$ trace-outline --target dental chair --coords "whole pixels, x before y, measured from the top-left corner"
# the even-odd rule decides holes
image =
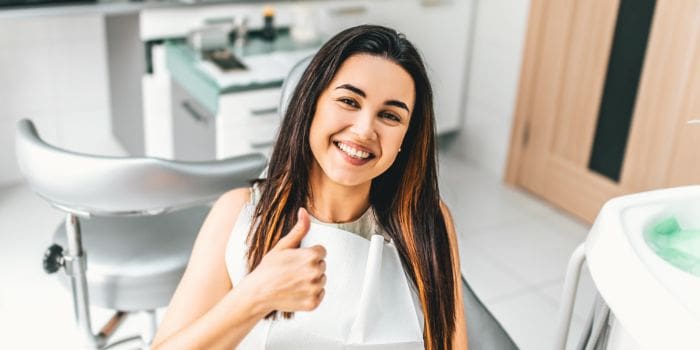
[[[153,158],[110,157],[77,153],[49,145],[42,140],[32,122],[24,118],[17,123],[16,154],[20,169],[31,190],[67,215],[54,232],[53,243],[44,256],[43,265],[46,272],[53,273],[63,268],[66,274],[60,274],[61,280],[72,292],[75,316],[86,347],[90,349],[106,349],[121,345],[149,347],[157,327],[155,310],[168,304],[186,267],[195,238],[209,209],[208,205],[223,193],[236,187],[249,186],[248,180],[258,177],[266,162],[264,155],[254,154],[207,162],[182,162]],[[126,316],[135,313],[145,314],[150,324],[138,335],[115,341],[110,339]],[[90,305],[116,310],[110,320],[96,333],[92,331]]]
[[[154,309],[167,306],[187,263],[194,240],[209,208],[206,204],[232,188],[250,185],[247,180],[264,176],[265,159],[260,153],[209,162],[182,162],[151,158],[116,158],[81,154],[54,147],[42,141],[31,120],[22,120],[17,125],[16,152],[21,171],[31,189],[54,206],[66,213],[66,219],[55,231],[53,238],[54,244],[48,249],[44,258],[44,269],[50,273],[65,269],[63,281],[72,291],[75,316],[86,343],[90,349],[104,349],[136,343],[147,348],[157,327]],[[463,276],[461,280],[470,350],[512,350],[518,348],[507,333],[475,294]],[[148,315],[151,324],[141,335],[114,341],[109,339],[126,316],[138,312]],[[294,66],[283,83],[279,107],[280,115],[283,116],[296,85],[311,59],[307,57]],[[116,310],[114,316],[95,334],[91,327],[90,304]]]

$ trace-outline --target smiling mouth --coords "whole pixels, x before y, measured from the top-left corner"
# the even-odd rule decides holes
[[[367,160],[372,159],[376,157],[373,153],[359,150],[356,149],[339,141],[333,141],[333,144],[340,150],[346,154],[350,157],[357,159],[363,160]]]

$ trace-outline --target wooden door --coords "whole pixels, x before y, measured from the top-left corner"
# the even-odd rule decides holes
[[[506,181],[524,188],[588,222],[592,222],[606,200],[622,194],[672,186],[700,183],[700,125],[689,125],[688,120],[700,117],[700,0],[532,0],[515,120],[512,134]]]

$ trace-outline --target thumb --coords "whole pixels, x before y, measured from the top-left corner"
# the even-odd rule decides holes
[[[302,240],[305,236],[309,230],[310,226],[310,218],[308,212],[303,208],[299,208],[297,215],[298,220],[294,227],[289,231],[286,236],[282,237],[278,242],[273,249],[281,249],[298,248]]]

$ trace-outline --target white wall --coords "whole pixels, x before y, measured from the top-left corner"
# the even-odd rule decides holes
[[[80,151],[91,150],[92,145],[104,144],[104,139],[109,137],[109,96],[108,92],[104,25],[102,16],[84,15],[78,16],[38,17],[13,20],[0,20],[0,166],[0,185],[20,181],[20,176],[14,158],[14,123],[21,118],[29,117],[35,121],[42,137],[63,147]],[[499,177],[503,177],[509,143],[530,0],[480,0],[478,4],[475,36],[473,47],[462,131],[450,151]],[[99,150],[104,154],[117,151]]]
[[[92,145],[104,144],[105,137],[109,137],[109,96],[108,92],[104,25],[102,16],[92,15],[75,16],[48,16],[0,20],[0,185],[16,183],[21,179],[14,155],[14,140],[15,122],[23,118],[30,118],[34,121],[41,136],[51,143],[76,151],[94,151]]]
[[[504,176],[516,99],[530,0],[480,0],[478,4],[476,24],[465,104],[465,118],[461,133],[450,147],[451,152],[500,178]]]

